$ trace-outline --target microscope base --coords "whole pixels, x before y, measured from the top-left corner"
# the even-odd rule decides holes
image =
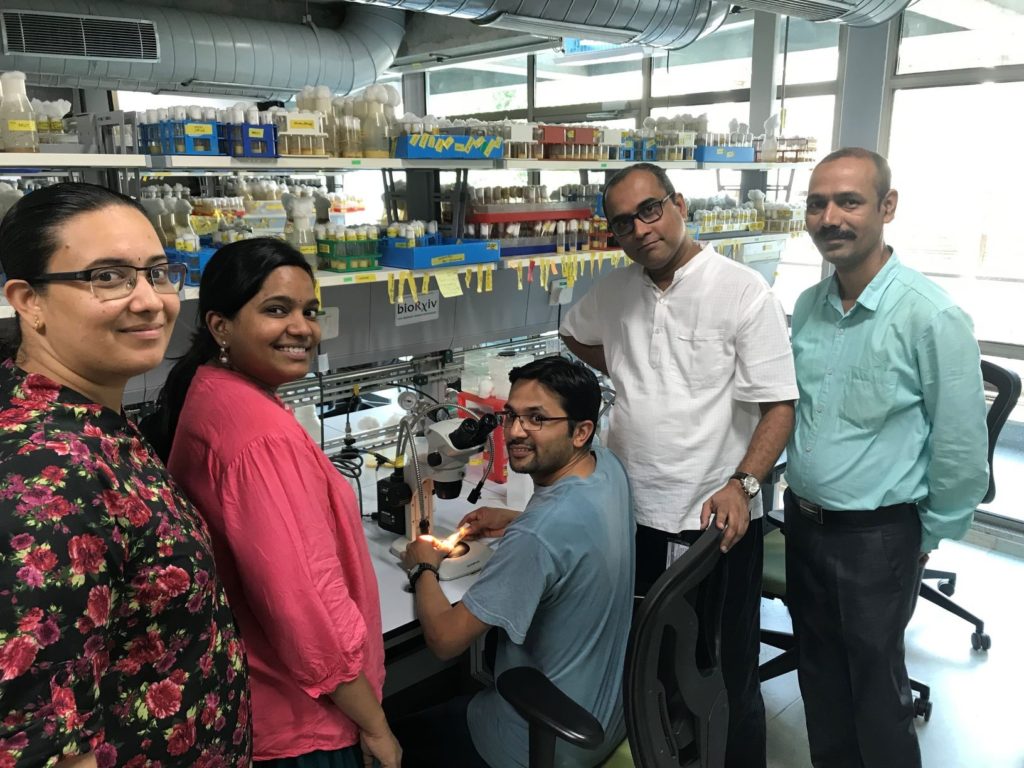
[[[465,553],[457,557],[449,557],[442,561],[439,570],[439,579],[444,582],[479,572],[494,553],[487,544],[480,541],[464,541],[460,543],[468,547]],[[409,542],[405,537],[400,537],[393,542],[389,549],[392,554],[400,559]],[[449,532],[437,530],[432,534],[439,538],[444,538]]]

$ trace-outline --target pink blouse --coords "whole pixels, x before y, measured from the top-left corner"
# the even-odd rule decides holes
[[[267,760],[350,746],[358,742],[358,729],[326,695],[363,672],[380,698],[384,677],[384,657],[378,589],[353,490],[280,401],[238,373],[201,365],[189,389],[168,462],[169,471],[205,517],[212,534],[217,568],[235,615],[248,656],[252,695],[254,760]]]

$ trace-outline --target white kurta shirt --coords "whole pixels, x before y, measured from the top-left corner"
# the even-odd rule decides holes
[[[760,274],[706,247],[675,273],[672,283],[662,292],[638,263],[605,276],[567,313],[559,332],[587,345],[601,345],[616,392],[607,444],[623,461],[633,488],[637,523],[667,532],[698,529],[701,505],[735,474],[760,418],[759,403],[795,400],[798,395],[786,318],[780,303]],[[752,519],[762,515],[760,495],[750,503]]]

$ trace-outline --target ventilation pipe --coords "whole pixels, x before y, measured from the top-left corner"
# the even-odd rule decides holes
[[[327,85],[335,93],[350,93],[376,81],[393,61],[404,34],[404,11],[361,5],[348,7],[343,26],[336,30],[148,6],[90,0],[15,0],[12,8],[3,8],[4,46],[0,61],[0,70],[21,70],[39,85],[153,91],[203,93],[265,98],[288,98],[305,84]],[[158,52],[148,45],[140,47],[138,36],[151,26],[155,30]]]
[[[885,22],[900,13],[908,4],[909,0],[745,0],[742,4],[744,8],[766,11],[807,19],[813,21],[834,21],[856,26],[871,26]]]
[[[681,48],[716,30],[728,14],[731,4],[722,0],[592,0],[586,3],[577,3],[564,0],[368,0],[373,5],[443,15],[470,20],[482,26],[490,26],[546,37],[575,37],[621,43],[640,44],[669,49]]]

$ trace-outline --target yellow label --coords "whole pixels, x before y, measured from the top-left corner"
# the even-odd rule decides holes
[[[431,259],[431,266],[438,266],[446,264],[450,264],[461,263],[465,261],[465,253],[458,253],[444,256],[441,256]]]
[[[254,139],[260,139],[264,138],[264,128],[258,128],[250,127],[248,130],[248,137]]]
[[[315,245],[300,245],[298,249],[302,255],[316,255],[317,249]]]
[[[313,131],[316,126],[315,120],[304,118],[293,118],[289,117],[287,120],[287,127],[289,131],[296,130],[304,130]]]
[[[317,247],[319,253],[328,254],[331,252],[331,245],[328,243],[319,243]]]
[[[484,246],[485,250],[492,251],[497,251],[499,248],[499,244],[494,241],[487,241]]]
[[[213,125],[209,123],[190,123],[185,125],[185,134],[188,136],[213,136]]]
[[[458,272],[454,271],[443,271],[436,273],[435,277],[442,296],[446,298],[450,298],[463,295]]]
[[[36,122],[33,120],[8,120],[7,122],[8,130],[14,132],[30,132],[36,130]]]
[[[369,283],[376,282],[376,276],[373,274],[361,274],[355,276],[355,283]]]

